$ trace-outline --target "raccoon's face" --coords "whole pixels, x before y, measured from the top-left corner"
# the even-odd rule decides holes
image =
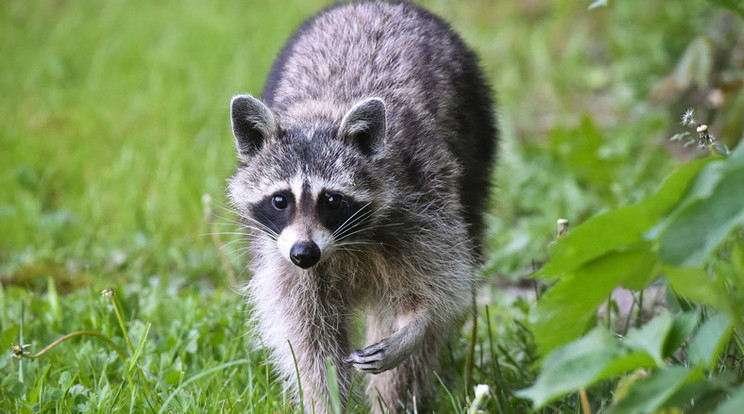
[[[363,214],[365,206],[351,196],[332,189],[321,189],[313,193],[310,184],[305,180],[299,193],[291,188],[279,190],[250,206],[250,213],[254,220],[274,232],[279,251],[287,260],[304,269],[311,267],[330,254],[349,234],[365,224],[367,216]]]
[[[246,95],[235,97],[232,103],[232,121],[241,165],[229,185],[228,194],[250,228],[263,232],[275,240],[278,250],[285,259],[304,269],[312,267],[343,246],[360,242],[374,218],[376,191],[379,187],[380,177],[375,177],[369,168],[371,161],[382,152],[385,130],[385,109],[382,100],[372,98],[355,105],[344,117],[339,128],[319,123],[309,128],[280,128],[269,109],[255,98]]]

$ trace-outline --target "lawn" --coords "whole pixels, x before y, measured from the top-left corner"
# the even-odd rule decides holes
[[[28,0],[0,2],[0,283],[0,412],[286,412],[292,410],[246,321],[251,310],[236,290],[251,276],[244,268],[247,254],[225,207],[224,187],[236,163],[228,109],[230,98],[239,93],[259,94],[276,53],[296,26],[328,1],[97,1]],[[691,106],[725,144],[733,148],[741,137],[744,108],[744,25],[738,16],[707,1],[614,2],[589,10],[590,0],[516,2],[427,0],[421,3],[449,21],[477,51],[497,95],[502,142],[488,217],[488,252],[483,271],[486,282],[479,296],[474,382],[491,385],[490,412],[519,413],[532,411],[532,402],[514,393],[535,383],[539,356],[531,326],[538,282],[526,279],[548,260],[558,218],[567,218],[573,227],[595,215],[648,198],[675,167],[707,153],[668,139],[683,130],[678,118]],[[463,381],[471,340],[469,321],[446,352],[439,412],[464,412],[474,395]],[[62,335],[91,330],[112,341],[89,335],[72,338],[36,359],[13,359],[12,346],[25,344],[33,354]],[[615,383],[607,380],[590,389],[589,401],[595,412],[610,404]],[[581,412],[576,393],[542,407],[537,412]],[[101,291],[111,288],[114,297],[101,296]]]

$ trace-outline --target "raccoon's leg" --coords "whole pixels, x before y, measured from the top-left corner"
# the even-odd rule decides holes
[[[341,360],[349,352],[348,337],[344,324],[337,320],[325,320],[310,324],[304,320],[304,325],[300,325],[303,321],[297,321],[294,332],[289,336],[296,361],[296,369],[299,373],[300,384],[303,394],[303,403],[306,413],[312,413],[323,414],[331,412],[329,386],[327,372],[326,358],[330,358],[338,374],[338,389],[341,402],[341,410],[344,411],[349,395],[350,387],[353,377],[353,370]],[[289,369],[294,373],[290,381],[297,382],[297,377],[294,366],[283,368],[285,372]],[[291,352],[287,343],[285,352]]]
[[[427,324],[423,317],[417,316],[400,317],[397,324],[400,328],[396,331],[378,342],[363,349],[355,351],[343,361],[350,363],[357,369],[363,372],[377,374],[394,368],[419,348],[424,338]],[[387,330],[384,326],[379,326],[371,329],[383,331]]]
[[[383,319],[370,318],[368,322],[368,339],[372,341],[385,338],[381,341],[355,354],[369,350],[372,356],[391,352],[387,348],[392,348],[397,341],[399,349],[413,347],[412,351],[405,356],[394,368],[385,370],[359,368],[366,364],[353,362],[354,366],[361,370],[378,374],[371,376],[367,391],[369,401],[375,413],[401,413],[407,411],[413,412],[414,404],[419,412],[426,412],[425,402],[430,401],[433,389],[434,373],[438,366],[438,340],[427,329],[417,338],[421,324],[411,325],[412,321],[405,326],[411,329],[401,329],[394,333],[396,326],[410,318],[399,318],[398,323],[385,323]],[[370,355],[357,358],[368,361],[366,365],[384,367],[392,362],[371,362]],[[394,361],[401,357],[397,357],[388,361]],[[407,345],[402,343],[408,341]]]
[[[348,313],[345,306],[320,293],[316,289],[300,284],[281,281],[268,272],[256,272],[251,284],[250,292],[260,335],[264,343],[271,349],[272,359],[295,396],[299,397],[299,385],[302,389],[302,401],[306,413],[326,413],[330,402],[327,377],[326,357],[330,357],[338,372],[338,384],[342,405],[346,404],[354,369],[341,361],[352,350],[349,340]]]

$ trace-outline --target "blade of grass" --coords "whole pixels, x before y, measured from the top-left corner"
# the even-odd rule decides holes
[[[450,391],[446,386],[440,377],[435,371],[434,373],[435,377],[444,389],[448,396],[453,408],[453,413],[457,413],[461,412],[458,410],[457,403],[454,397]]]
[[[298,365],[295,353],[291,343],[288,339],[287,343],[288,342],[293,359],[295,367],[297,377],[298,385],[299,396],[300,406],[300,413],[305,414],[304,406],[303,393],[300,374]]]
[[[133,355],[130,361],[129,368],[129,373],[137,365],[137,361],[146,341],[149,332],[152,324],[148,322],[146,326],[145,331],[139,341],[138,346]]]
[[[168,397],[158,411],[158,414],[166,413],[166,409],[172,400],[189,384],[203,377],[233,366],[245,364],[249,364],[255,362],[251,359],[245,358],[219,365],[202,372],[188,379],[178,386],[174,391],[170,393]]]
[[[327,379],[329,390],[331,407],[331,411],[335,414],[341,414],[341,403],[339,390],[338,383],[338,377],[337,372],[334,366],[331,361],[330,357],[326,357]]]

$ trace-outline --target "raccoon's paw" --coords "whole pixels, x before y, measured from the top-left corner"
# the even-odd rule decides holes
[[[351,364],[357,369],[363,372],[378,374],[396,367],[404,360],[412,354],[414,350],[420,347],[423,339],[426,326],[421,319],[414,319],[402,329],[396,332],[392,335],[362,350],[358,350],[354,352],[343,361]]]
[[[362,350],[353,351],[350,356],[344,359],[344,362],[349,363],[360,371],[368,373],[377,374],[396,367],[407,355],[397,355],[391,351],[390,342],[387,338],[375,344],[369,346]]]

